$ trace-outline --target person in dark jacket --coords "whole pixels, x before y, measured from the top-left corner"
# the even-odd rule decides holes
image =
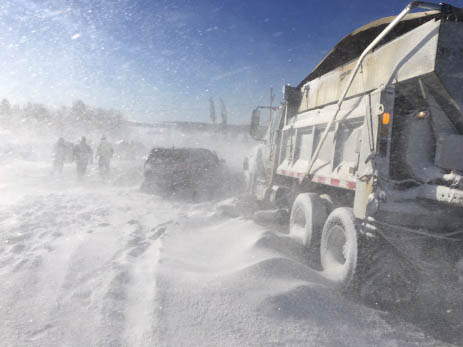
[[[76,163],[77,174],[78,178],[82,178],[85,175],[87,168],[92,156],[92,150],[86,142],[86,138],[82,137],[79,144],[74,146],[73,153],[74,159]]]
[[[105,136],[103,136],[99,145],[98,146],[97,150],[96,155],[98,158],[98,162],[99,172],[102,177],[108,177],[110,169],[110,162],[114,152],[111,143],[108,142]]]

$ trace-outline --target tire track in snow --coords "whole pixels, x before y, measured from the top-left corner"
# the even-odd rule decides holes
[[[157,261],[161,244],[160,238],[165,231],[165,227],[156,227],[149,230],[137,220],[131,220],[127,223],[134,228],[126,244],[118,262],[114,264],[115,271],[103,300],[102,315],[103,331],[101,344],[108,344],[112,346],[153,346],[153,341],[152,323],[154,319],[154,306],[155,297]]]
[[[127,299],[128,302],[126,316],[126,325],[125,338],[127,346],[153,346],[153,341],[152,324],[154,313],[153,307],[154,303],[156,282],[156,270],[161,246],[161,242],[159,230],[155,231],[153,240],[149,246],[145,249],[143,245],[140,249],[134,249],[128,254],[138,258],[132,269],[132,278],[131,285],[128,292]]]

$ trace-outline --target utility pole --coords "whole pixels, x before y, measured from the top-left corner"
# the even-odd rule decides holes
[[[221,106],[221,111],[222,125],[225,127],[227,124],[227,112],[226,107],[222,98],[219,99]]]
[[[209,101],[210,111],[210,117],[213,124],[217,123],[216,122],[216,114],[214,102],[213,97],[210,97]]]
[[[275,96],[273,93],[273,89],[271,86],[270,91],[270,102],[269,113],[270,117],[269,119],[271,122],[272,118],[272,107]]]

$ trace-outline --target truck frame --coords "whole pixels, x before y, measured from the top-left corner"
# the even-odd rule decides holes
[[[319,269],[343,290],[357,290],[367,301],[396,303],[410,300],[421,280],[431,271],[422,257],[439,249],[452,259],[451,271],[462,256],[463,214],[463,89],[459,86],[463,81],[463,11],[450,5],[413,1],[398,16],[380,19],[362,27],[342,39],[311,73],[296,87],[284,86],[284,100],[272,118],[261,144],[247,160],[248,192],[259,200],[290,211],[290,235],[307,247],[314,261],[313,266]],[[255,135],[259,126],[258,113],[253,112],[251,134]],[[425,8],[426,12],[408,13],[415,8]]]

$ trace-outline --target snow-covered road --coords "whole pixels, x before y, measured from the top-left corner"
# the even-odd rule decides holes
[[[16,162],[1,170],[0,204],[0,346],[299,346],[446,346],[444,342],[435,340],[413,325],[390,315],[352,302],[336,293],[320,275],[305,265],[303,249],[285,235],[264,228],[242,218],[232,218],[222,215],[214,202],[197,204],[168,200],[138,192],[139,163],[119,164],[113,174],[119,178],[111,183],[101,181],[92,174],[85,182],[76,183],[70,167],[61,178],[49,178],[47,163]]]

